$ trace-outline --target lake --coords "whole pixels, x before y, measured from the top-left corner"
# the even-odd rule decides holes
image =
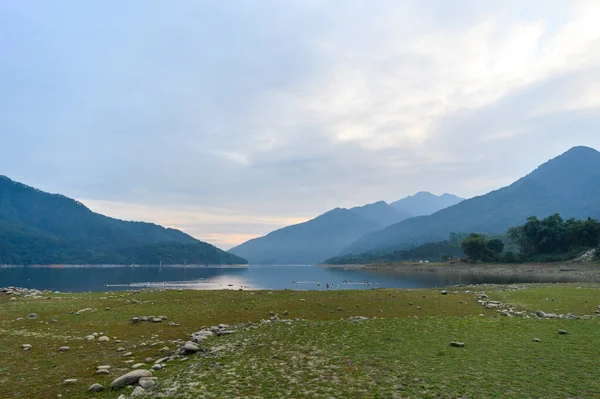
[[[0,268],[0,287],[14,286],[27,288],[77,292],[90,291],[107,291],[148,288],[191,289],[205,290],[214,289],[283,289],[304,290],[329,289],[341,289],[404,288],[426,288],[460,284],[480,284],[484,283],[505,284],[535,282],[566,282],[578,280],[566,278],[515,275],[507,276],[491,276],[448,273],[449,274],[424,272],[406,273],[387,273],[372,271],[348,270],[341,268],[324,268],[313,266],[260,266],[254,265],[247,267],[200,267],[150,266],[146,267],[116,266],[7,267]]]

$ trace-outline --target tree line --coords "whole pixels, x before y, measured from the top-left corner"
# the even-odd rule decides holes
[[[466,237],[461,243],[461,248],[465,255],[474,261],[515,263],[537,261],[548,262],[568,260],[576,257],[586,250],[597,248],[596,256],[600,258],[600,222],[592,218],[585,220],[577,220],[573,218],[565,220],[558,213],[540,220],[534,216],[528,218],[524,225],[514,227],[508,230],[507,235],[508,242],[514,250],[504,251],[505,243],[498,239],[490,239],[484,235],[473,233]]]

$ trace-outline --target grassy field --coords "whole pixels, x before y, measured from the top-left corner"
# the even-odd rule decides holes
[[[487,309],[477,302],[477,292],[484,292],[491,298],[513,306],[517,310],[593,315],[600,302],[600,286],[593,284],[541,284],[522,286],[481,286],[450,289],[446,296],[438,290],[301,291],[155,291],[77,294],[47,294],[40,299],[24,298],[10,300],[10,296],[0,293],[0,398],[116,398],[130,389],[89,394],[86,389],[95,381],[108,387],[113,379],[130,370],[132,364],[165,356],[161,348],[177,349],[172,340],[187,340],[190,334],[205,326],[261,321],[274,313],[292,322],[261,324],[241,328],[231,335],[210,338],[206,343],[210,353],[190,356],[184,361],[169,362],[167,368],[153,373],[160,379],[151,396],[158,397],[169,391],[174,398],[266,397],[271,398],[525,398],[600,398],[600,380],[597,376],[600,356],[600,318],[570,320],[511,317],[503,316],[495,309]],[[130,324],[131,316],[167,316],[168,320],[161,323]],[[86,341],[84,337],[95,332],[111,337],[110,342]],[[95,376],[96,366],[112,365],[110,376]],[[450,341],[465,342],[465,348],[450,347]],[[76,315],[69,312],[85,308],[97,309]],[[74,385],[64,385],[63,381],[70,378],[79,379]],[[367,316],[369,320],[352,321],[351,316]],[[32,344],[31,351],[22,351],[21,344]],[[558,329],[565,329],[569,334],[559,336]],[[34,319],[26,317],[33,311],[39,316]],[[59,352],[60,346],[69,346],[69,351]],[[133,356],[123,356],[120,347]],[[167,326],[169,320],[181,326]],[[45,324],[55,317],[58,322]]]

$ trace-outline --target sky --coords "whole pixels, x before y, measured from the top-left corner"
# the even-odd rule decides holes
[[[600,1],[558,1],[400,0],[396,1],[314,0],[173,0],[85,1],[0,0],[0,174],[44,190],[76,198],[95,211],[122,219],[149,221],[176,228],[225,249],[285,225],[302,222],[335,207],[351,207],[381,200],[394,201],[422,190],[471,197],[505,186],[576,144],[600,148]]]

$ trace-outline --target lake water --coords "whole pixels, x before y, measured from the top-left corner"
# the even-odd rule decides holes
[[[537,282],[568,282],[574,279],[531,276],[493,276],[432,273],[386,273],[370,271],[348,270],[341,268],[324,268],[313,266],[260,266],[238,267],[162,267],[98,266],[55,267],[8,267],[0,268],[0,287],[13,286],[28,288],[78,292],[89,291],[107,291],[148,288],[195,289],[203,290],[212,289],[283,289],[304,290],[327,289],[327,282],[331,289],[413,288],[426,288],[460,284],[475,284],[488,283],[503,284]]]

